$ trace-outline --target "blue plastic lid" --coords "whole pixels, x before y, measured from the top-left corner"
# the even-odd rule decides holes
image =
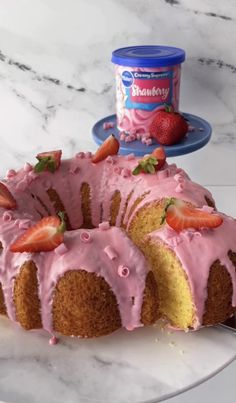
[[[115,64],[124,66],[137,67],[162,67],[174,65],[182,63],[185,59],[185,51],[179,48],[166,46],[152,46],[148,45],[146,46],[135,46],[120,48],[112,52],[112,57],[111,61]]]

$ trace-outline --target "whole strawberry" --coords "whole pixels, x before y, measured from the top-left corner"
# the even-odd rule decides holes
[[[186,121],[182,115],[178,113],[173,111],[171,107],[166,106],[165,110],[161,110],[157,111],[156,115],[153,120],[149,128],[150,135],[157,140],[160,144],[165,145],[172,145],[177,143],[181,141],[185,136],[188,131],[188,125]]]

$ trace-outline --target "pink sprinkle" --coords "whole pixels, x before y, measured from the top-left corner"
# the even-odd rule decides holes
[[[75,155],[75,156],[77,159],[81,159],[85,158],[85,153],[84,152],[80,152]]]
[[[200,209],[203,211],[211,214],[214,210],[214,208],[210,206],[206,205],[205,205]]]
[[[32,171],[33,168],[32,165],[27,162],[24,164],[24,168],[23,168],[25,172],[29,172]]]
[[[149,139],[150,138],[150,134],[151,133],[147,132],[142,134],[142,138]]]
[[[85,243],[89,243],[91,242],[91,238],[90,233],[83,231],[85,232],[81,232],[80,236],[80,240]]]
[[[172,169],[176,170],[177,169],[177,165],[174,163],[173,163],[169,165]]]
[[[179,183],[175,189],[175,192],[179,193],[183,192],[184,188],[184,184],[183,183]]]
[[[169,170],[167,169],[162,169],[164,170],[157,171],[157,178],[161,180],[167,178],[169,175]]]
[[[32,170],[33,171],[30,171],[28,175],[32,178],[32,180],[37,178],[38,176],[38,174]]]
[[[105,161],[108,163],[112,164],[113,166],[114,162],[115,162],[113,157],[109,155],[106,159]]]
[[[106,130],[113,128],[114,128],[114,122],[110,121],[108,122],[104,122],[103,125],[103,129]]]
[[[130,141],[135,141],[136,139],[136,134],[130,134],[129,137],[130,137]]]
[[[131,153],[127,155],[126,154],[125,159],[127,159],[129,161],[134,159],[135,157],[136,156],[132,153]]]
[[[92,157],[92,153],[89,151],[87,152],[85,152],[85,158],[91,158]]]
[[[202,237],[202,233],[198,231],[196,231],[195,230],[194,235],[198,237]]]
[[[118,270],[118,275],[121,277],[128,277],[130,273],[130,271],[128,267],[124,265],[119,265]]]
[[[119,176],[121,174],[122,168],[118,166],[115,166],[114,169],[114,173],[118,174]]]
[[[30,227],[31,223],[31,221],[26,219],[24,220],[20,220],[19,223],[19,228],[22,229],[28,229]]]
[[[3,221],[8,222],[12,220],[13,218],[13,214],[11,212],[7,211],[6,210],[3,214],[2,219],[3,217]]]
[[[137,133],[136,136],[137,140],[141,140],[142,137],[140,133]]]
[[[107,255],[110,260],[113,260],[117,258],[118,256],[115,250],[109,245],[105,247],[104,250],[105,254]]]
[[[49,341],[49,344],[52,345],[56,345],[58,342],[59,341],[57,337],[56,336],[52,336]]]
[[[132,331],[133,331],[135,327],[131,325],[127,325],[125,328],[127,329],[125,330]]]
[[[121,132],[120,136],[120,140],[123,141],[125,141],[126,137],[125,133],[123,132]]]
[[[146,144],[146,138],[144,137],[142,137],[141,142],[144,144]]]
[[[66,247],[65,243],[61,243],[58,247],[54,249],[54,251],[57,255],[61,255],[60,256],[65,254],[68,250],[67,245]]]
[[[125,141],[127,143],[132,141],[130,136],[128,136],[130,135],[126,136]]]
[[[148,146],[152,144],[152,140],[151,139],[147,139],[145,144]]]
[[[123,168],[121,172],[121,175],[125,178],[132,176],[131,175],[131,171],[127,168]]]
[[[178,174],[174,175],[174,180],[179,183],[183,183],[185,179],[184,180],[183,174],[182,176],[179,172]]]
[[[17,173],[16,172],[14,169],[11,169],[7,171],[7,175],[6,175],[8,179],[13,177],[16,176]]]
[[[110,225],[108,221],[105,221],[99,224],[99,229],[103,230],[107,230],[110,229]]]
[[[192,132],[195,131],[195,127],[194,127],[190,125],[188,125],[188,132]]]

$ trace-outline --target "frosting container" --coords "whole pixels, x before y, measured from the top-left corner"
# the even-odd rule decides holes
[[[148,136],[149,131],[149,127],[158,109],[163,108],[165,104],[172,106],[176,112],[179,108],[180,79],[181,73],[181,64],[185,59],[185,51],[179,48],[164,46],[133,46],[118,49],[112,52],[112,61],[115,65],[116,83],[116,102],[117,126],[119,130],[129,135],[129,140],[135,140],[141,135]]]

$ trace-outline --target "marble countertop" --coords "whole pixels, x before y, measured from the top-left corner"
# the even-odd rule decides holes
[[[63,148],[64,156],[68,157],[80,150],[97,149],[91,137],[91,128],[97,119],[115,112],[114,103],[114,72],[110,60],[112,50],[119,47],[136,44],[163,44],[183,47],[188,55],[183,67],[181,89],[181,110],[201,116],[213,125],[213,135],[210,143],[198,152],[171,159],[187,170],[192,179],[204,185],[213,193],[219,209],[235,216],[236,180],[235,170],[236,158],[236,54],[232,47],[236,32],[236,5],[234,0],[223,2],[219,0],[120,0],[59,0],[0,0],[0,176],[4,175],[8,167],[17,168],[27,161],[31,162],[39,151],[50,149]],[[219,393],[214,395],[218,385],[225,394],[225,403],[231,403],[234,395],[233,389],[236,367],[235,363],[213,380],[176,399],[176,403],[188,398],[193,403],[203,392],[208,394],[208,402],[219,401]],[[0,356],[0,375],[4,374],[3,366],[8,365],[6,359]],[[0,388],[0,399],[7,400],[5,389]],[[19,361],[16,365],[16,378],[20,373]],[[25,378],[25,387],[32,388],[36,385],[28,385]],[[54,386],[63,389],[60,383]]]

